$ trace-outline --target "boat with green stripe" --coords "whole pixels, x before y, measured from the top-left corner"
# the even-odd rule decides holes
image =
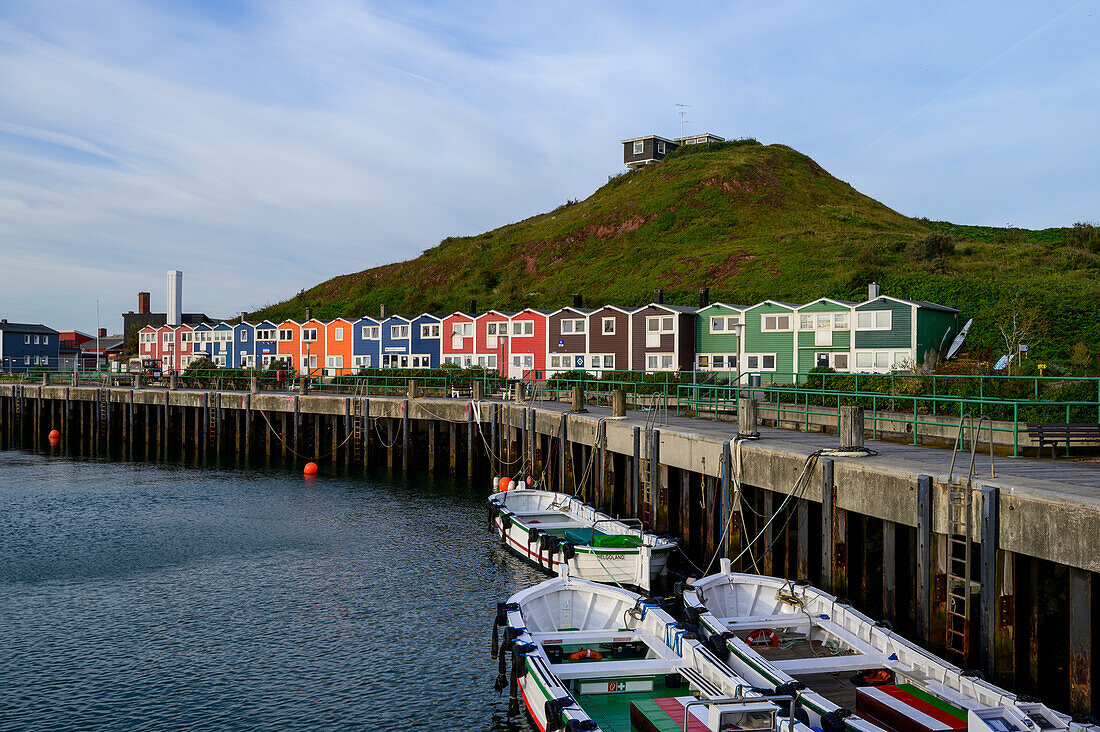
[[[728,730],[767,730],[775,732],[812,732],[793,710],[793,696],[754,688],[715,658],[698,637],[661,608],[656,601],[615,586],[570,577],[565,567],[565,574],[515,594],[505,603],[499,603],[493,630],[493,650],[498,662],[497,691],[510,694],[509,715],[519,714],[522,704],[540,732],[634,731],[639,732],[724,732]]]
[[[502,546],[550,572],[555,572],[562,564],[567,564],[571,575],[583,579],[635,587],[648,591],[653,580],[666,570],[669,557],[678,544],[674,541],[644,531],[640,522],[634,519],[616,519],[567,494],[534,489],[523,486],[492,494],[489,499],[489,518]]]
[[[1084,732],[1088,727],[1037,702],[1025,700],[939,658],[895,633],[888,624],[876,621],[852,608],[848,603],[803,582],[732,572],[729,560],[723,559],[720,572],[683,586],[682,593],[685,614],[712,651],[751,684],[791,689],[812,724],[828,732],[945,732],[967,730],[978,732],[1054,732],[1061,730]]]

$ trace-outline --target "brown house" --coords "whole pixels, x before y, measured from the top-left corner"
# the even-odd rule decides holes
[[[589,316],[588,371],[624,371],[630,369],[631,310],[609,305],[591,312]]]
[[[690,371],[694,368],[695,348],[695,319],[698,308],[652,303],[631,313],[631,369],[649,371]]]
[[[594,310],[578,307],[564,307],[550,314],[548,320],[548,353],[546,370],[551,373],[586,369],[588,362],[589,316]]]

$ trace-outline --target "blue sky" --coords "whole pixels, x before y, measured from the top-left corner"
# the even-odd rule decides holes
[[[274,302],[336,274],[412,257],[447,236],[478,233],[586,196],[622,168],[620,139],[646,133],[678,134],[677,103],[689,104],[687,130],[787,144],[811,156],[833,174],[905,214],[966,223],[1042,227],[1100,220],[1100,45],[1100,0],[1035,3],[726,2],[709,4],[421,2],[166,0],[7,0],[0,13],[0,315],[65,328],[93,329],[98,299],[104,326],[116,332],[140,289],[152,292],[154,310],[164,310],[166,269],[183,268],[185,309],[222,316]]]

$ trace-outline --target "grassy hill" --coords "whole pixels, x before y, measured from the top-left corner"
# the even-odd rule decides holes
[[[384,302],[391,312],[410,314],[459,310],[476,298],[480,309],[555,308],[570,303],[570,293],[582,293],[586,304],[643,305],[657,288],[665,290],[667,303],[695,304],[699,287],[711,287],[711,299],[747,305],[766,298],[802,302],[825,296],[863,300],[868,282],[878,279],[885,293],[954,306],[975,319],[969,344],[972,352],[984,358],[999,349],[998,325],[1014,310],[1028,313],[1040,334],[1032,338],[1037,357],[1066,361],[1077,342],[1094,349],[1100,342],[1100,235],[1091,227],[1030,230],[964,226],[905,217],[830,175],[808,157],[788,147],[744,141],[678,149],[663,162],[617,176],[586,199],[477,236],[447,239],[415,259],[336,277],[253,315],[273,318],[302,317],[308,305],[320,317],[375,315]]]

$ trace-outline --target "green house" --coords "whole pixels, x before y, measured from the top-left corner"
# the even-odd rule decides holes
[[[701,371],[738,371],[740,348],[740,333],[744,323],[744,313],[748,307],[721,303],[714,303],[698,311],[696,321],[696,356],[695,369]]]
[[[852,310],[858,303],[822,298],[797,308],[796,362],[798,372],[807,372],[816,367],[826,367],[841,371],[849,371],[851,364],[852,324]]]
[[[767,300],[744,310],[744,342],[741,358],[741,372],[749,374],[760,374],[764,382],[789,383],[794,380],[797,312],[801,305]]]
[[[850,371],[881,373],[924,366],[947,348],[959,329],[959,310],[926,301],[915,301],[878,294],[877,285],[872,285],[868,300],[855,306],[853,310],[853,339]]]

